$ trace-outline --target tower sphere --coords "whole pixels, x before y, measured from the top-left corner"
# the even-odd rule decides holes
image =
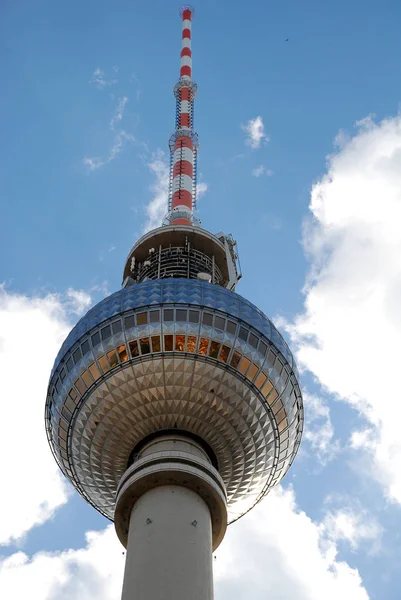
[[[46,406],[46,425],[49,442],[59,466],[82,496],[106,517],[113,519],[117,487],[126,469],[140,451],[140,442],[158,433],[175,430],[203,440],[225,485],[229,520],[235,520],[244,514],[281,480],[295,457],[301,438],[303,419],[302,399],[295,362],[286,342],[269,319],[249,301],[224,287],[196,278],[170,277],[140,282],[117,291],[92,308],[75,326],[63,344],[55,362],[49,385]],[[159,229],[164,236],[169,230],[185,232],[185,226]],[[192,227],[193,237],[202,236],[202,230]]]

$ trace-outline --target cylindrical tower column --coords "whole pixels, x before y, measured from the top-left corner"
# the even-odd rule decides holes
[[[127,551],[122,600],[213,600],[212,552],[223,539],[227,523],[226,502],[224,485],[208,454],[199,443],[187,435],[169,433],[157,437],[146,444],[122,478],[118,489],[115,516],[116,532]]]

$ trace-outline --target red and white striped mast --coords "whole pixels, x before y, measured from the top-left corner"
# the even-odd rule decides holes
[[[195,221],[193,212],[196,206],[196,190],[197,178],[196,169],[197,153],[199,145],[198,137],[194,130],[194,100],[197,90],[197,85],[192,79],[191,27],[194,10],[191,5],[183,5],[180,9],[180,15],[182,19],[182,42],[180,72],[180,77],[173,89],[176,100],[176,128],[169,141],[170,153],[170,176],[169,199],[169,212],[166,220],[169,224],[180,225],[192,225]]]

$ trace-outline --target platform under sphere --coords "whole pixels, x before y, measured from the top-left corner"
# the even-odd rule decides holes
[[[137,458],[132,453],[139,442],[154,432],[175,429],[197,435],[207,443],[215,455],[218,470],[226,487],[230,522],[237,519],[254,506],[284,475],[293,461],[301,439],[303,422],[302,400],[295,363],[287,344],[269,319],[255,306],[237,294],[215,285],[194,280],[168,279],[147,282],[124,288],[108,297],[93,308],[78,322],[65,341],[56,359],[49,385],[46,406],[46,423],[48,438],[59,466],[82,496],[109,519],[113,518],[117,486],[129,463]]]

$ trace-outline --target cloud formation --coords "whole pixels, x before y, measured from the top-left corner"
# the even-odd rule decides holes
[[[263,165],[260,165],[252,170],[252,175],[255,177],[259,177],[263,175],[271,176],[274,174],[272,170]]]
[[[116,159],[124,147],[125,142],[135,142],[135,137],[124,129],[119,129],[117,127],[123,118],[126,105],[129,97],[123,96],[118,102],[109,125],[110,130],[114,135],[113,143],[108,155],[104,158],[100,157],[91,157],[85,156],[82,163],[91,171],[95,171]]]
[[[0,450],[3,491],[0,495],[0,514],[4,516],[0,521],[0,546],[20,540],[32,528],[43,523],[54,515],[56,509],[67,501],[67,486],[51,454],[46,438],[43,415],[48,381],[53,362],[61,344],[71,327],[68,316],[72,313],[80,313],[88,306],[89,298],[85,292],[69,289],[65,296],[51,294],[43,297],[29,297],[8,292],[4,286],[0,286],[0,378],[2,382],[0,432]]]
[[[118,80],[116,78],[110,79],[106,79],[104,72],[100,68],[96,68],[93,73],[90,82],[96,85],[100,90],[113,85],[116,84]],[[117,73],[116,67],[113,67],[113,73]]]
[[[394,502],[401,503],[401,442],[400,433],[401,411],[401,394],[393,380],[399,368],[399,347],[401,334],[401,115],[376,124],[371,116],[357,123],[357,130],[354,136],[337,135],[335,152],[328,157],[326,174],[313,186],[310,204],[311,218],[305,227],[304,244],[311,266],[305,289],[305,309],[287,329],[296,347],[299,364],[313,373],[324,388],[356,409],[365,420],[352,433],[351,442],[359,457],[364,450],[363,466],[369,465],[369,472],[384,488],[386,496]]]
[[[358,571],[338,559],[336,541],[339,537],[337,527],[331,535],[332,528],[313,521],[297,507],[293,491],[278,488],[246,517],[229,527],[226,537],[216,554],[214,561],[216,600],[248,600],[251,589],[252,600],[295,598],[299,600],[338,600],[368,600],[368,595],[362,584]],[[39,553],[29,557],[20,551],[0,561],[0,597],[15,600],[28,596],[32,600],[72,600],[76,598],[95,598],[99,600],[113,600],[120,597],[124,563],[123,549],[117,539],[112,525],[102,532],[90,532],[86,534],[87,543],[85,548],[54,553]]]
[[[262,141],[268,142],[271,139],[265,134],[263,120],[261,116],[257,116],[255,119],[251,119],[244,125],[243,123],[241,126],[242,130],[246,133],[246,144],[255,149],[260,147]]]

